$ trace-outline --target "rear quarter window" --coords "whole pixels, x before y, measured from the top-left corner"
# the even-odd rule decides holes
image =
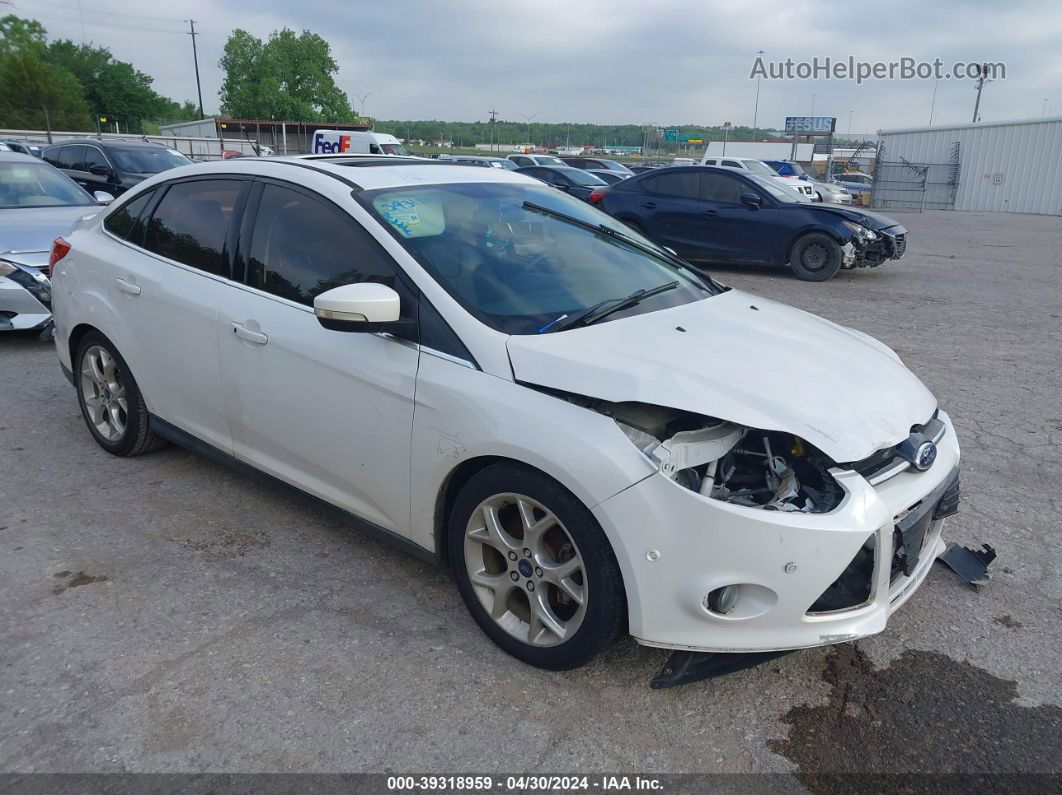
[[[155,194],[153,190],[145,193],[124,204],[115,211],[108,215],[103,224],[106,230],[118,237],[139,244],[142,240],[142,233],[141,216]]]

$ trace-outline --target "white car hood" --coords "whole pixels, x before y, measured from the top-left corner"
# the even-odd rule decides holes
[[[785,431],[799,436],[839,462],[859,461],[877,450],[907,439],[912,425],[927,422],[937,405],[934,396],[889,348],[866,335],[795,308],[735,290],[689,304],[553,334],[511,336],[506,343],[516,380],[614,402],[642,402],[708,415],[758,429]]]

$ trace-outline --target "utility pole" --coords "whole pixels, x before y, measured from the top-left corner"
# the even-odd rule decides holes
[[[527,124],[527,141],[528,145],[532,145],[531,136],[531,121],[541,112],[536,112],[536,113],[529,115],[522,113],[518,115],[522,116],[526,120]]]
[[[726,148],[729,130],[732,127],[731,122],[728,121],[723,124],[724,137],[722,155],[725,156],[725,150]]]
[[[752,139],[755,143],[757,139],[758,106],[760,90],[760,82],[761,78],[757,74],[756,90],[754,111],[753,132]],[[761,50],[757,53],[761,60],[765,52],[761,49]]]
[[[1041,116],[1042,120],[1045,116],[1047,108],[1047,104],[1048,100],[1046,97],[1043,101],[1043,103]]]
[[[490,114],[489,128],[490,134],[490,146],[489,151],[493,152],[495,151],[494,142],[494,134],[497,114],[496,110],[492,108],[489,112]]]
[[[979,107],[984,85],[991,81],[987,76],[987,64],[981,64],[979,68],[979,73],[976,85],[976,92],[977,92],[972,122],[977,123],[979,119]]]
[[[197,87],[198,100],[200,119],[205,117],[203,106],[200,77],[198,65],[196,38],[199,35],[195,29],[195,20],[189,20],[190,30],[189,35],[191,36],[193,48],[193,57]]]

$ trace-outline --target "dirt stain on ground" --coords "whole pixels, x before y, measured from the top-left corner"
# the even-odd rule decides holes
[[[263,531],[233,532],[223,529],[220,533],[208,539],[203,540],[183,539],[173,539],[182,547],[193,550],[202,554],[205,560],[212,561],[232,559],[245,556],[250,551],[269,548],[271,544],[268,534]]]
[[[97,582],[107,581],[109,578],[104,575],[88,575],[83,571],[79,571],[71,577],[71,571],[63,571],[53,574],[55,578],[66,579],[66,582],[59,583],[52,589],[52,593],[56,595],[60,595],[68,589],[82,586]]]
[[[999,777],[1020,774],[1049,774],[1048,778],[1036,777],[1042,787],[1062,771],[1062,709],[1051,705],[1029,708],[1012,703],[1017,696],[1016,683],[998,678],[981,669],[938,653],[907,650],[886,669],[876,670],[855,644],[836,647],[827,657],[823,678],[832,688],[827,705],[819,706],[797,705],[782,718],[791,727],[786,739],[769,741],[769,748],[798,765],[797,779],[813,793],[866,791],[867,786],[922,792],[948,790],[958,782],[938,774],[961,774],[973,778],[990,775],[995,786],[1003,783]],[[1026,778],[1013,778],[1014,784],[1021,790],[1020,780],[1039,788]]]

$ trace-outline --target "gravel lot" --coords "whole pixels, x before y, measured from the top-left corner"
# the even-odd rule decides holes
[[[629,640],[578,672],[550,673],[529,669],[496,649],[470,619],[446,573],[350,530],[279,488],[251,481],[175,447],[128,461],[107,456],[91,440],[51,347],[26,336],[0,336],[0,448],[6,460],[0,491],[0,770],[73,771],[762,772],[796,775],[798,784],[819,791],[823,772],[1061,772],[1062,604],[1058,543],[1062,441],[1062,222],[1059,218],[951,213],[896,214],[911,230],[908,257],[878,269],[844,273],[827,284],[806,284],[778,270],[717,272],[724,282],[816,312],[884,340],[929,385],[956,422],[963,448],[964,502],[945,534],[971,547],[990,542],[999,552],[990,584],[978,593],[940,565],[883,634],[842,648],[804,651],[726,678],[668,691],[647,689],[665,659],[661,651],[639,661]]]

